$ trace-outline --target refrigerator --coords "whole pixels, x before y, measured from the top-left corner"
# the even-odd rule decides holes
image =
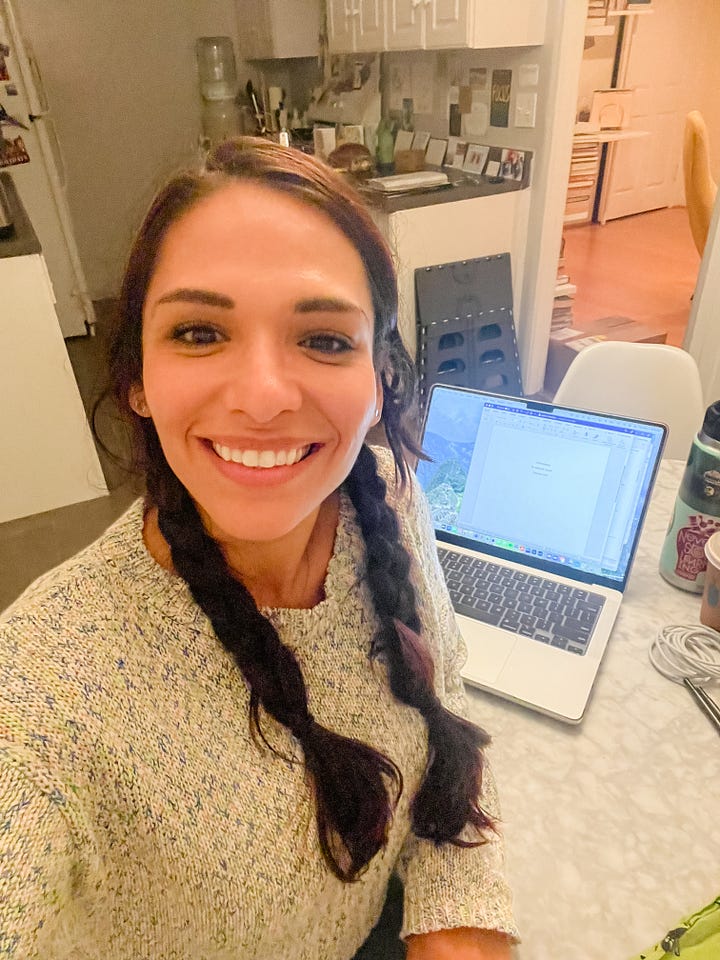
[[[0,118],[11,118],[0,123],[0,132],[6,141],[13,143],[20,137],[21,145],[13,155],[13,163],[0,168],[10,174],[40,243],[54,293],[56,311],[62,333],[65,338],[94,332],[95,317],[79,256],[65,190],[65,168],[52,114],[52,105],[48,103],[39,69],[31,50],[23,39],[20,22],[13,0],[0,0]]]

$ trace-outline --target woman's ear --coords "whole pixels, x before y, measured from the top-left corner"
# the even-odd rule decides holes
[[[376,403],[374,417],[372,423],[373,427],[381,421],[384,397],[380,375],[376,375]]]
[[[130,388],[128,401],[130,407],[138,416],[147,418],[151,416],[149,408],[146,401],[144,391],[141,384],[135,384]]]

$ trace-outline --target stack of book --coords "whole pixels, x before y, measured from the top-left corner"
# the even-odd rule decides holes
[[[588,7],[588,12],[587,14],[588,18],[605,18],[607,13],[608,5],[608,0],[589,0]]]
[[[572,312],[574,296],[577,288],[572,284],[566,271],[565,250],[565,239],[563,236],[559,260],[551,323],[551,334],[572,326],[573,318]]]
[[[600,144],[589,137],[575,137],[573,144],[564,223],[587,222],[592,217],[600,158]]]

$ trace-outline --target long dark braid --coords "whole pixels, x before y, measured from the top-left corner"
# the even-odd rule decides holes
[[[345,882],[356,879],[386,842],[394,807],[402,789],[402,776],[394,763],[373,748],[320,726],[309,711],[305,683],[296,657],[283,643],[270,621],[261,615],[248,589],[232,575],[218,543],[208,535],[196,508],[187,491],[177,481],[172,503],[159,509],[159,528],[170,546],[175,569],[188,584],[194,598],[210,620],[220,641],[233,655],[250,688],[250,731],[269,745],[262,731],[261,707],[293,733],[303,748],[306,769],[311,776],[314,790],[319,841],[324,856],[334,873]]]
[[[386,500],[386,482],[378,475],[376,460],[370,449],[364,446],[345,485],[356,509],[366,548],[367,576],[380,626],[374,650],[387,661],[391,691],[399,700],[419,710],[427,724],[429,752],[425,776],[412,804],[413,829],[416,835],[440,843],[449,841],[459,845],[469,845],[457,836],[467,824],[482,831],[493,827],[492,821],[478,805],[482,776],[482,749],[490,740],[482,730],[444,708],[434,690],[432,662],[419,637],[420,623],[416,607],[415,592],[409,578],[411,561],[401,542],[397,516]]]

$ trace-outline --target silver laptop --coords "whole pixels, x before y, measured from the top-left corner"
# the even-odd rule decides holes
[[[544,403],[435,384],[430,393],[423,430],[422,446],[432,460],[418,464],[417,476],[430,504],[441,561],[468,654],[462,677],[469,683],[568,722],[581,721],[625,589],[667,432],[665,425],[571,409]]]

